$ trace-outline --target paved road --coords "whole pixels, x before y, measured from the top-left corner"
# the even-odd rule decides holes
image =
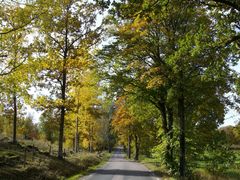
[[[146,167],[139,163],[137,163],[133,161],[129,161],[125,159],[124,160],[124,155],[121,148],[117,148],[111,159],[109,160],[105,166],[95,171],[94,173],[84,177],[80,179],[83,180],[159,180],[159,178],[154,177],[154,176]]]

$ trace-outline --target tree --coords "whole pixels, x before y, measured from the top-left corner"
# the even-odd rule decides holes
[[[101,100],[98,98],[101,94],[101,89],[98,87],[99,79],[93,63],[89,62],[88,65],[81,69],[81,71],[78,69],[76,73],[72,73],[75,75],[70,77],[72,79],[70,89],[70,98],[72,102],[71,109],[69,109],[67,121],[69,128],[69,134],[72,134],[74,141],[75,139],[74,146],[75,152],[79,152],[79,141],[81,136],[83,141],[87,142],[89,151],[93,151],[93,142],[96,137],[97,129],[99,125],[98,118],[100,121],[100,117],[102,112],[101,105]]]
[[[23,135],[24,139],[29,139],[33,140],[34,139],[38,139],[39,137],[39,132],[36,124],[33,123],[32,118],[33,117],[28,117],[26,118],[21,118],[18,124],[19,128],[19,133]]]
[[[57,124],[59,116],[59,111],[56,109],[46,109],[42,114],[40,118],[39,129],[40,129],[40,133],[44,135],[44,138],[52,143],[56,142],[57,141],[58,133],[58,128]]]
[[[218,124],[222,122],[224,114],[224,106],[222,101],[225,101],[224,94],[230,91],[231,76],[228,62],[228,58],[231,53],[228,48],[219,52],[217,46],[219,37],[214,28],[209,28],[213,22],[209,16],[205,7],[199,6],[199,4],[186,1],[181,2],[172,0],[174,1],[157,1],[123,2],[115,3],[110,21],[116,23],[110,31],[110,33],[114,38],[110,45],[106,46],[101,55],[105,59],[106,67],[111,70],[108,75],[116,84],[117,88],[126,93],[131,93],[142,92],[140,97],[144,97],[158,108],[161,113],[162,127],[164,134],[169,135],[168,139],[172,139],[173,135],[173,120],[179,120],[174,124],[178,125],[180,146],[179,167],[180,176],[184,178],[186,163],[185,158],[186,154],[185,137],[189,132],[186,127],[194,128],[196,124],[192,124],[192,113],[199,113],[198,107],[205,103],[208,91],[202,91],[202,87],[207,88],[211,87],[213,91],[210,93],[212,97],[210,102],[214,102],[215,107],[210,110],[206,116],[212,117],[216,126],[211,127],[216,128]],[[166,146],[167,150],[166,157],[170,160],[172,156],[172,148],[168,145]],[[214,86],[209,86],[211,82]],[[205,119],[199,119],[200,122]]]
[[[134,159],[137,160],[139,159],[139,154],[144,151],[146,156],[154,145],[155,147],[156,139],[156,135],[158,130],[157,125],[157,121],[158,115],[156,115],[156,108],[152,104],[142,101],[138,100],[133,96],[120,96],[116,102],[115,107],[116,105],[116,110],[113,117],[112,123],[112,127],[115,133],[117,133],[120,142],[122,142],[126,146],[127,144],[128,150],[128,157],[131,158],[131,143],[134,142],[135,155]]]
[[[119,142],[121,142],[122,144],[126,144],[124,143],[127,142],[128,152],[128,158],[131,158],[131,146],[132,132],[133,134],[132,128],[134,125],[133,117],[130,114],[126,106],[125,99],[125,97],[119,97],[117,101],[115,107],[116,105],[116,111],[114,114],[112,122],[112,127],[115,133],[119,134],[118,135]]]
[[[27,60],[31,57],[30,48],[28,45],[23,45],[27,43],[26,40],[26,32],[18,32],[14,31],[5,35],[4,46],[7,47],[3,50],[9,55],[5,58],[4,64],[8,65],[4,68],[2,72],[9,71],[6,76],[2,77],[1,80],[2,84],[1,85],[2,93],[5,93],[11,100],[12,98],[13,108],[13,143],[17,142],[16,136],[17,128],[17,108],[18,98],[23,97],[27,97],[28,96],[28,92],[27,91],[29,86],[28,86],[30,81],[29,76],[30,71],[27,62]],[[11,21],[7,22],[10,24],[14,24],[16,22]],[[11,41],[8,40],[11,39]],[[4,75],[4,73],[1,74]]]
[[[39,35],[44,38],[39,38],[41,47],[43,56],[42,61],[42,70],[40,74],[45,77],[43,83],[50,83],[51,89],[57,99],[59,97],[58,103],[61,110],[59,125],[59,139],[58,158],[62,159],[63,157],[64,124],[65,119],[67,94],[68,90],[68,80],[67,76],[71,68],[81,65],[80,61],[82,56],[81,52],[78,51],[80,47],[84,47],[84,49],[89,50],[96,43],[98,35],[97,34],[98,29],[94,27],[97,7],[92,3],[81,1],[76,1],[71,0],[67,1],[60,1],[54,2],[36,1],[37,10],[48,13],[45,13],[40,16],[37,26],[39,29]]]
[[[0,27],[0,66],[1,64],[0,72],[0,76],[2,76],[7,75],[11,73],[24,63],[24,58],[16,60],[12,59],[12,57],[8,57],[9,50],[11,50],[13,43],[16,49],[17,44],[19,43],[19,48],[22,44],[26,50],[27,42],[23,45],[22,43],[24,38],[26,35],[25,33],[27,29],[29,30],[33,22],[38,16],[31,11],[33,11],[32,7],[26,6],[20,6],[19,4],[7,2],[3,2],[0,6],[0,22],[1,26]],[[17,41],[21,39],[21,42]],[[14,37],[11,35],[15,34]],[[15,63],[12,62],[15,61]]]

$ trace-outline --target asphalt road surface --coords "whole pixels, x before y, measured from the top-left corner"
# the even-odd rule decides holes
[[[106,165],[101,168],[97,169],[94,173],[84,177],[80,179],[83,180],[160,180],[159,178],[155,177],[153,173],[148,170],[145,166],[139,163],[138,163],[124,159],[124,155],[122,150],[121,148],[117,148],[114,153],[112,157],[106,164]]]

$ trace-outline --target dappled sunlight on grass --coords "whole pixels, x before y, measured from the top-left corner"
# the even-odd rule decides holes
[[[59,160],[56,156],[51,156],[41,152],[40,150],[36,151],[26,151],[26,147],[19,145],[20,144],[15,145],[11,143],[0,143],[0,177],[4,179],[11,179],[15,180],[22,179],[33,179],[37,180],[44,179],[52,179],[54,180],[69,177],[75,174],[83,173],[83,171],[87,171],[91,167],[95,166],[101,163],[104,159],[105,162],[110,156],[109,154],[104,152],[100,155],[97,153],[90,153],[84,152],[72,154],[67,156],[64,160]]]

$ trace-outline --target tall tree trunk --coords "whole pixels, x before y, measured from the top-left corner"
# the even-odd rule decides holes
[[[135,155],[134,159],[137,160],[139,160],[139,139],[137,135],[133,136],[135,137]]]
[[[185,109],[184,95],[183,84],[181,82],[183,78],[183,73],[181,70],[180,75],[180,85],[179,89],[178,106],[178,114],[179,118],[180,134],[179,141],[180,139],[180,160],[179,169],[180,177],[183,178],[185,177],[185,169],[186,165],[185,156],[186,151],[185,142]]]
[[[171,145],[172,143],[171,144],[173,137],[173,112],[172,108],[167,108],[168,114],[168,146],[167,144],[168,148],[167,147],[168,155],[168,160],[171,167],[172,169],[173,167],[173,146]]]
[[[108,152],[111,153],[112,149],[111,150],[110,138],[108,134]]]
[[[108,152],[111,153],[112,151],[112,142],[111,129],[110,125],[108,123]],[[110,119],[110,118],[109,117],[109,119]]]
[[[79,134],[78,127],[79,121],[77,116],[76,121],[76,126],[75,139],[75,152],[76,154],[79,150]]]
[[[89,147],[89,152],[92,153],[93,151],[92,142],[92,138],[90,136]]]
[[[62,104],[60,109],[61,109],[60,121],[59,132],[59,140],[58,153],[58,157],[59,159],[63,159],[63,149],[64,133],[64,129],[65,111],[66,111],[65,106],[66,95],[67,79],[67,69],[66,65],[67,65],[68,50],[68,34],[69,30],[68,23],[68,13],[70,6],[67,6],[65,17],[65,34],[64,41],[63,58],[62,76],[61,91],[61,99],[63,104]]]
[[[15,92],[14,91],[13,98],[13,103],[14,109],[13,124],[13,143],[16,144],[17,142],[16,136],[17,122],[17,97]]]
[[[159,109],[161,113],[162,119],[162,128],[165,134],[166,134],[168,133],[167,120],[166,104],[162,102],[159,102],[158,105],[159,105]]]
[[[93,152],[93,125],[92,127],[90,123],[89,126],[89,131],[90,129],[89,136],[89,152]]]
[[[128,158],[131,159],[131,137],[132,136],[128,135]]]
[[[167,110],[166,103],[160,102],[158,104],[160,112],[161,112],[162,120],[162,127],[164,134],[168,139],[167,140],[166,150],[164,155],[165,157],[165,163],[167,166],[172,164],[171,157],[171,149],[170,138],[171,140],[170,135],[170,128],[169,130],[170,126],[172,129],[172,122],[169,121],[173,121],[171,111],[170,112],[168,108]]]
[[[91,142],[89,137],[88,150],[90,153],[91,151]]]
[[[65,112],[65,105],[64,105],[66,97],[66,81],[67,77],[66,66],[66,59],[65,57],[64,61],[62,77],[62,81],[61,96],[63,97],[61,97],[63,104],[61,107],[60,125],[59,128],[59,140],[58,153],[58,157],[59,159],[63,159],[63,149],[64,133],[64,128]]]
[[[111,153],[112,151],[111,138],[110,134],[108,134],[108,152]],[[108,133],[110,133],[109,131]]]
[[[72,149],[74,153],[75,151],[75,137],[73,137],[72,140]]]

